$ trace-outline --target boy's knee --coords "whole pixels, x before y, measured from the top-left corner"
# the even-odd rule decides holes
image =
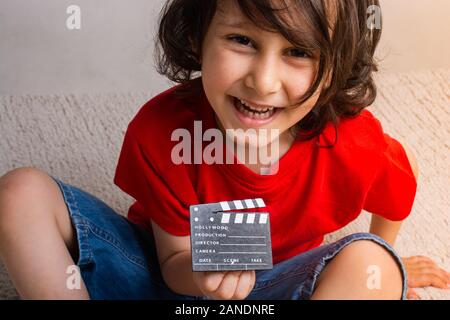
[[[5,216],[12,214],[15,210],[10,210],[21,206],[30,204],[33,197],[39,197],[39,192],[45,188],[47,182],[47,186],[49,176],[44,172],[32,167],[22,167],[10,171],[0,177],[0,220],[4,220]],[[8,219],[12,217],[7,217]]]
[[[366,275],[362,278],[365,279],[365,287],[369,290],[376,294],[380,294],[384,297],[390,299],[397,299],[401,297],[403,286],[403,278],[401,268],[392,253],[384,246],[374,241],[368,240],[358,240],[350,244],[343,249],[340,254],[342,259],[348,260],[348,264],[360,268],[360,273]]]
[[[45,173],[44,173],[38,169],[30,167],[21,167],[8,172],[0,178],[0,194],[6,194],[11,197],[15,195],[24,193],[36,186],[40,181]]]

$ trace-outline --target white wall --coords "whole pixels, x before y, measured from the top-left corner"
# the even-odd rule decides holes
[[[148,91],[157,92],[169,86],[168,82],[153,70],[152,52],[153,48],[152,41],[155,30],[157,13],[165,0],[0,0],[0,94],[33,93],[132,91]],[[384,59],[382,70],[389,72],[443,67],[450,68],[450,25],[448,16],[450,12],[450,0],[381,0],[385,18],[385,29],[379,53]],[[70,31],[66,28],[66,8],[72,4],[80,5],[82,12],[82,30]]]
[[[380,0],[384,18],[384,33],[380,44],[378,56],[383,59],[382,70],[391,72],[400,71],[417,70],[431,68],[450,68],[450,0]]]
[[[138,91],[164,87],[165,83],[153,69],[152,52],[153,48],[152,41],[155,28],[157,14],[164,0],[0,0],[0,94],[7,94],[27,92],[35,93],[78,92]],[[71,3],[81,7],[81,30],[67,30],[66,25],[66,9]]]

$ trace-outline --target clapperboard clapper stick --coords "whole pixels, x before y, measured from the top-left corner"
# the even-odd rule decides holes
[[[266,207],[262,198],[254,199],[239,200],[195,205],[190,206],[190,219],[192,266],[193,271],[219,271],[242,270],[260,270],[273,268],[270,229],[270,218],[268,212],[248,212],[252,209]]]

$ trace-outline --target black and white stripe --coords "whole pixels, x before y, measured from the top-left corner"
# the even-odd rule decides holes
[[[222,211],[226,211],[241,210],[246,209],[261,208],[266,207],[266,206],[262,198],[258,198],[254,199],[237,200],[231,201],[224,201],[219,203],[222,210]]]
[[[227,224],[231,223],[238,224],[267,224],[268,218],[268,213],[223,213],[222,215],[221,224]]]

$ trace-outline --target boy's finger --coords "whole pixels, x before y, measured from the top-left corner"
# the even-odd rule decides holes
[[[410,300],[420,300],[420,298],[416,292],[412,289],[408,289],[407,295],[407,299]]]
[[[426,273],[418,275],[412,280],[411,288],[412,287],[422,287],[431,286],[439,288],[444,288],[447,286],[445,281],[438,275],[434,273]]]
[[[431,271],[431,272],[438,277],[439,277],[439,284],[440,284],[439,288],[446,288],[448,283],[447,272],[440,268],[436,267]]]
[[[250,272],[243,272],[240,276],[233,299],[242,300],[246,298],[250,292],[253,287],[254,283],[253,282],[252,273]]]
[[[234,296],[240,275],[243,271],[232,271],[226,273],[218,289],[216,290],[215,294],[223,298],[224,299],[230,299]]]
[[[225,272],[206,272],[204,273],[205,279],[204,286],[207,291],[209,292],[213,292],[217,290],[221,284],[225,275]]]
[[[446,288],[448,281],[448,273],[442,269],[435,267],[421,267],[423,268],[413,270],[413,271],[409,272],[408,282],[411,287],[419,287],[428,286],[432,285],[441,288]]]
[[[249,291],[250,293],[253,289],[256,283],[256,273],[255,271],[251,271],[250,275],[251,281],[251,285],[249,289]]]

